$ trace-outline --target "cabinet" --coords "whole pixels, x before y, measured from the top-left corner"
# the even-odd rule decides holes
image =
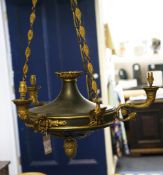
[[[133,120],[134,121],[129,121],[128,126],[128,133],[127,131],[129,145],[131,154],[148,154],[163,153],[163,100],[156,100],[154,104],[151,105],[151,107],[143,109],[136,109],[137,115],[137,119]]]
[[[0,161],[0,175],[9,175],[8,167],[9,163],[8,161]]]

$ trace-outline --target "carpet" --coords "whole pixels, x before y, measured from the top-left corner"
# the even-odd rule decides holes
[[[163,175],[163,156],[144,156],[142,157],[124,157],[120,158],[117,164],[116,172],[117,174],[126,175]]]

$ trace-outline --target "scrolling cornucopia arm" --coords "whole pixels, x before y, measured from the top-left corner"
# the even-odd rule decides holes
[[[118,117],[119,120],[121,121],[125,121],[133,119],[136,117],[136,113],[134,112],[130,112],[130,110],[135,109],[139,109],[146,108],[150,107],[150,106],[155,100],[157,91],[159,87],[155,86],[152,86],[153,84],[154,79],[153,74],[152,72],[148,72],[147,77],[147,79],[149,86],[143,88],[146,94],[147,98],[145,101],[145,102],[139,104],[131,103],[120,104],[117,109],[117,113],[118,115],[116,116],[119,116],[119,112],[121,111],[121,113],[124,118],[124,119]]]

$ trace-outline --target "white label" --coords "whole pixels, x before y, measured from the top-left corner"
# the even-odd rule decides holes
[[[52,153],[52,148],[50,135],[46,135],[44,136],[43,137],[43,142],[45,155]]]

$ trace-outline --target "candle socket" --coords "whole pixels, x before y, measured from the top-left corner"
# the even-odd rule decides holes
[[[33,105],[36,106],[40,106],[44,104],[41,102],[39,102],[38,97],[38,90],[41,88],[37,86],[37,82],[36,75],[31,75],[30,80],[30,84],[32,85],[27,88],[28,89],[29,97],[32,102]]]
[[[26,81],[20,81],[19,86],[20,99],[25,99],[27,92],[27,88]]]

